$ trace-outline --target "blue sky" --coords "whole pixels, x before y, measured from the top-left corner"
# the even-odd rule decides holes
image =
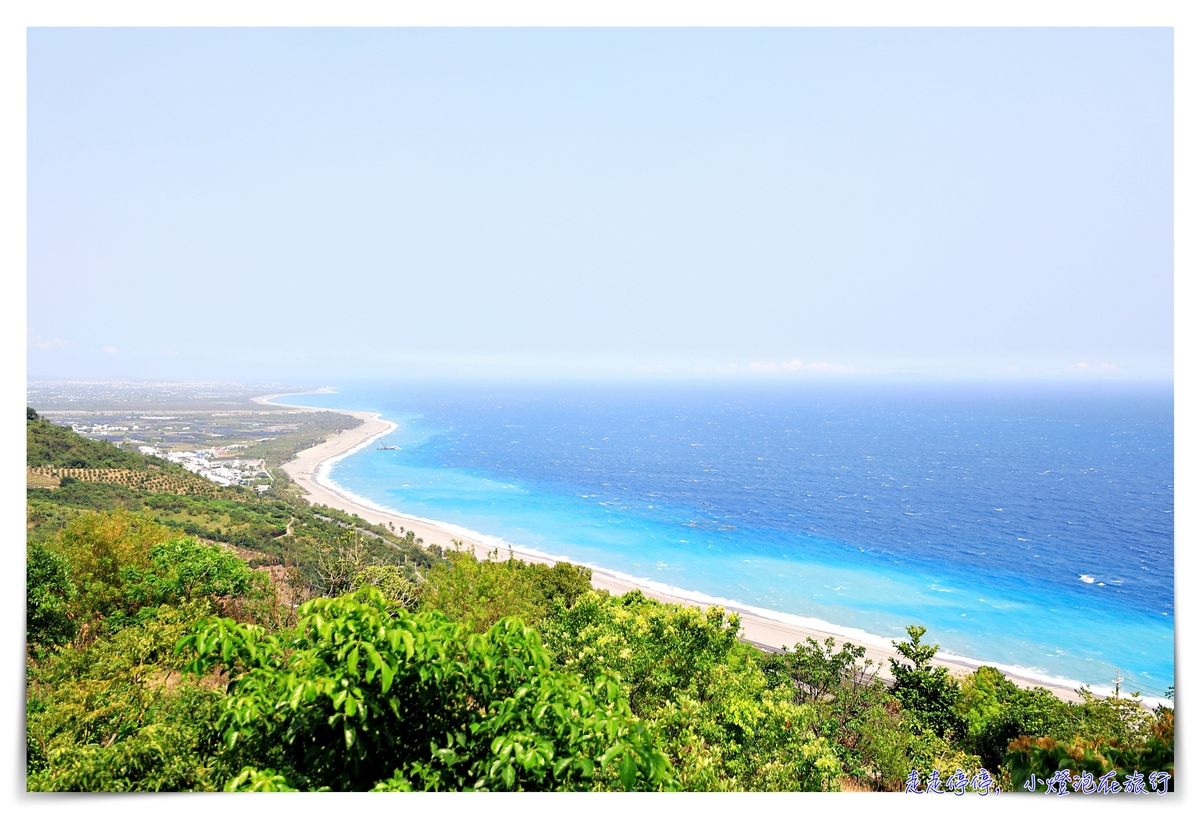
[[[1167,29],[469,29],[441,30],[33,29],[28,39],[28,377],[329,380],[363,376],[782,377],[913,374],[953,377],[1171,377],[1173,322],[1172,36]]]

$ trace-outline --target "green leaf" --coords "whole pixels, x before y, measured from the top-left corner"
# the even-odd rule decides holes
[[[628,789],[632,789],[636,782],[637,770],[637,766],[632,754],[627,752],[623,756],[619,764],[619,774],[622,784]]]

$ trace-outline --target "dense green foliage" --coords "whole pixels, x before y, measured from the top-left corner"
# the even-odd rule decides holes
[[[290,420],[301,420],[298,428],[289,434],[246,441],[244,437],[238,441],[250,444],[239,454],[248,459],[264,459],[269,466],[278,466],[290,460],[301,451],[324,442],[329,437],[342,431],[355,428],[363,422],[359,419],[339,412],[329,411],[316,411],[301,416],[291,415]]]
[[[719,608],[701,609],[660,603],[635,591],[618,598],[592,591],[569,608],[560,607],[542,624],[547,644],[560,667],[587,676],[607,670],[617,671],[628,687],[632,711],[663,733],[669,755],[686,789],[795,790],[826,790],[838,787],[839,765],[827,741],[813,732],[815,715],[809,707],[794,703],[787,691],[771,687],[756,660],[759,652],[738,640],[739,622]]]
[[[246,766],[284,778],[276,783],[311,789],[462,790],[668,788],[674,785],[666,758],[645,726],[631,715],[615,678],[600,673],[593,684],[552,669],[536,632],[516,619],[501,620],[483,634],[472,634],[437,612],[412,614],[369,588],[347,596],[306,602],[297,629],[276,634],[228,620],[209,620],[182,643],[198,652],[191,668],[202,675],[216,662],[231,679],[220,722],[228,748]]]
[[[816,712],[815,729],[831,743],[846,777],[872,789],[890,790],[899,789],[912,769],[945,771],[979,766],[977,760],[922,726],[915,714],[905,711],[895,694],[879,677],[861,646],[843,644],[839,650],[831,637],[822,645],[811,639],[787,652],[762,655],[760,662],[770,682],[790,689],[796,702],[808,705]]]
[[[77,633],[76,623],[70,616],[69,609],[78,594],[70,576],[70,567],[66,558],[38,543],[30,543],[27,547],[26,563],[27,569],[26,627],[28,643],[33,646],[50,646],[69,642]]]
[[[1086,692],[1076,704],[1014,683],[988,666],[958,678],[932,662],[938,646],[924,643],[925,628],[910,628],[885,681],[858,646],[811,640],[779,653],[765,653],[740,640],[738,618],[723,611],[660,603],[635,592],[616,597],[591,589],[589,570],[566,564],[550,566],[424,547],[419,540],[329,508],[309,506],[287,491],[210,497],[155,494],[113,484],[63,481],[62,487],[29,489],[27,561],[27,787],[34,790],[121,791],[148,790],[771,790],[904,789],[917,777],[988,768],[1003,787],[1020,791],[1023,782],[1077,780],[1174,770],[1174,712]],[[45,446],[93,464],[111,454],[69,441]],[[31,440],[58,439],[61,433],[30,412]]]
[[[1162,790],[1174,791],[1174,711],[1161,706],[1156,711],[1152,720],[1139,714],[1137,719],[1148,727],[1146,733],[1135,738],[1085,740],[1079,737],[1068,740],[1057,740],[1048,736],[1034,739],[1023,735],[1011,743],[1005,759],[1013,784],[1037,791],[1046,791],[1057,777],[1064,787],[1072,785],[1081,777],[1087,776],[1079,783],[1085,788],[1090,780],[1102,781],[1107,774],[1123,785],[1129,775],[1144,777],[1153,773],[1166,773],[1169,777],[1162,784]],[[1149,781],[1150,786],[1158,791],[1155,781]]]
[[[230,775],[219,760],[220,738],[216,728],[222,694],[212,685],[181,677],[182,663],[173,647],[212,606],[200,601],[174,608],[166,606],[151,611],[141,621],[102,639],[60,650],[42,661],[29,663],[27,687],[27,788],[31,790],[105,791],[217,790]]]
[[[465,624],[474,632],[483,632],[505,617],[518,617],[531,624],[539,621],[557,606],[571,606],[581,595],[591,591],[591,571],[565,562],[550,566],[517,560],[511,556],[506,560],[498,560],[494,551],[482,562],[466,551],[452,551],[447,554],[447,562],[430,571],[424,591],[424,603],[427,608],[443,611],[449,618]]]
[[[933,667],[931,662],[939,646],[920,643],[927,630],[921,626],[908,626],[909,641],[894,644],[903,660],[889,659],[893,679],[892,692],[903,707],[921,727],[947,740],[961,737],[965,730],[957,707],[960,688],[945,667]]]

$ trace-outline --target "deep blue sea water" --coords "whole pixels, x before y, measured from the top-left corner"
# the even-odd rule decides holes
[[[1127,688],[1158,696],[1174,683],[1173,394],[1170,385],[880,385],[811,383],[786,385],[431,386],[360,384],[298,400],[309,405],[377,411],[400,427],[382,442],[402,447],[397,451],[362,450],[334,464],[329,477],[348,491],[399,512],[452,523],[495,538],[691,591],[897,638],[908,623],[922,623],[946,652],[1106,687],[1119,667]]]

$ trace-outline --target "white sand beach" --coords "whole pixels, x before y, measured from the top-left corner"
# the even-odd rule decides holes
[[[437,544],[449,549],[456,540],[482,558],[498,546],[482,536],[450,524],[427,520],[383,509],[330,487],[321,477],[321,466],[356,451],[395,429],[397,425],[383,419],[376,413],[314,407],[278,401],[289,395],[269,395],[253,399],[259,404],[317,411],[336,411],[362,419],[364,424],[354,429],[339,433],[321,444],[303,451],[283,466],[284,471],[306,492],[310,501],[356,514],[369,522],[410,530],[427,544]],[[769,650],[789,647],[810,637],[822,642],[832,635],[838,643],[849,642],[866,647],[866,656],[881,669],[880,677],[889,678],[887,659],[897,655],[885,639],[853,629],[845,629],[815,620],[724,603],[726,610],[738,612],[744,639]],[[592,586],[618,595],[638,588],[646,595],[665,602],[707,606],[703,595],[678,593],[593,565],[592,569]],[[1015,683],[1026,687],[1041,686],[1068,700],[1077,701],[1081,698],[1070,685],[1022,675],[1009,668],[1001,667]],[[967,674],[982,663],[939,653],[934,661],[957,674]],[[519,558],[534,562],[555,563],[558,559],[505,542],[501,547],[501,557],[507,557],[509,548]]]

